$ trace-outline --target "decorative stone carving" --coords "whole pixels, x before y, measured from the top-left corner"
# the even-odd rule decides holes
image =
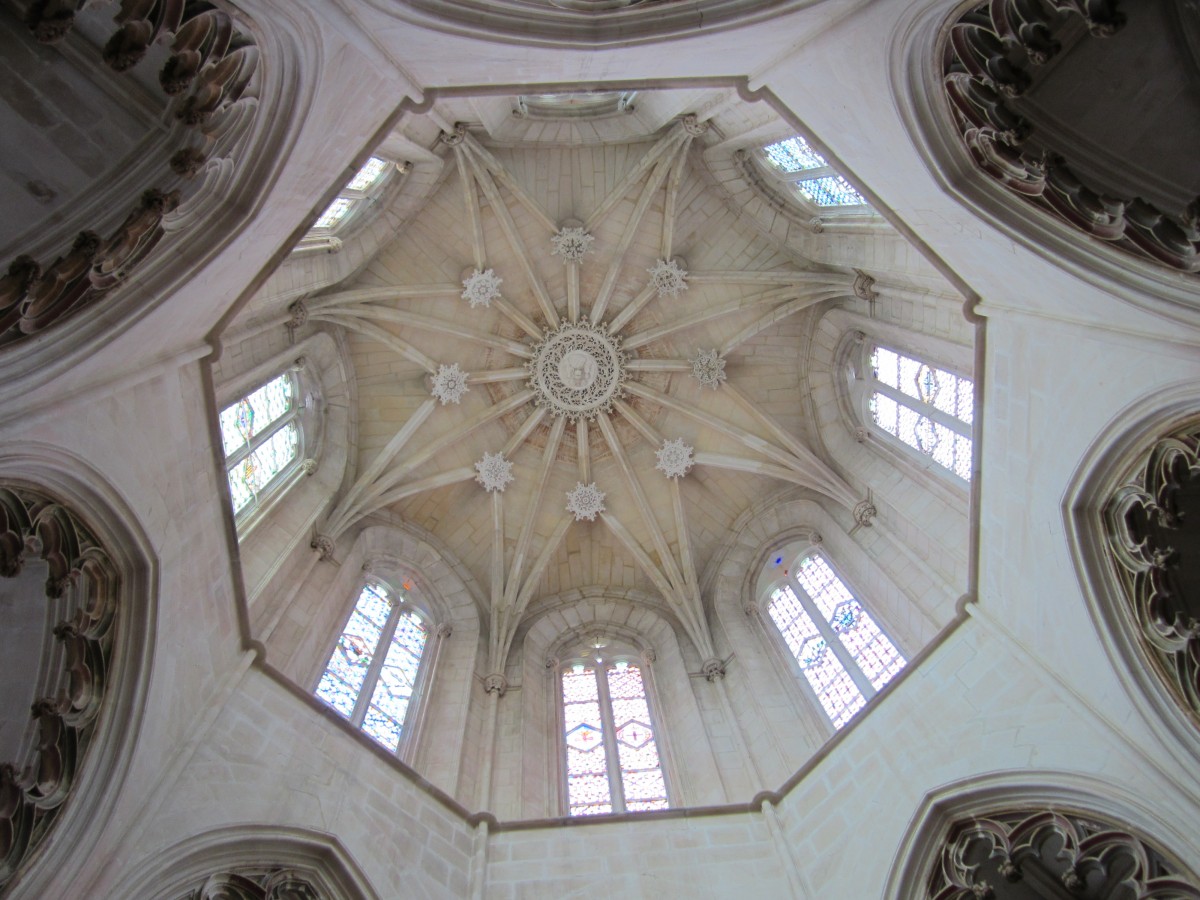
[[[1107,900],[1114,895],[1110,886],[1118,882],[1129,897],[1200,898],[1200,883],[1167,855],[1123,826],[1107,824],[1094,817],[1043,809],[1000,810],[962,820],[952,826],[923,895],[931,900],[970,900],[1003,896],[1058,896],[1063,888],[1084,900]],[[1031,891],[1014,895],[1012,887],[999,892],[993,885],[1029,882]],[[1045,884],[1045,890],[1033,888]]]
[[[547,656],[544,662],[544,665],[547,670],[556,673],[561,664],[561,660],[556,656]]]
[[[492,300],[501,298],[500,285],[503,280],[496,275],[493,269],[482,270],[476,269],[463,282],[464,290],[461,296],[468,301],[471,308],[478,306],[490,307]]]
[[[704,135],[709,129],[709,124],[705,121],[700,121],[695,114],[687,114],[682,117],[681,121],[683,127],[687,134],[693,137],[698,137]]]
[[[876,279],[861,270],[855,269],[856,276],[853,285],[853,291],[856,297],[873,303],[879,296],[877,292],[873,290]]]
[[[1140,644],[1174,695],[1200,725],[1200,577],[1200,426],[1192,426],[1153,445],[1132,479],[1117,490],[1103,509],[1110,561],[1125,595],[1124,599]]]
[[[580,482],[572,490],[567,492],[567,503],[566,510],[574,514],[576,521],[588,520],[593,522],[597,515],[605,510],[604,501],[606,494],[598,489],[594,482],[586,485]]]
[[[436,629],[436,636],[440,639],[447,639],[452,636],[454,627],[452,622],[440,622]]]
[[[50,499],[27,489],[0,488],[0,576],[14,578],[21,572],[27,555],[37,554],[48,566],[45,596],[56,599],[69,590],[77,590],[74,614],[51,629],[63,650],[44,659],[59,661],[62,670],[31,675],[55,693],[36,700],[31,708],[38,738],[30,759],[0,762],[0,894],[49,834],[74,787],[103,706],[114,651],[113,642],[118,618],[119,574],[107,552],[73,514]]]
[[[719,351],[715,348],[707,351],[698,350],[697,356],[689,360],[693,367],[693,375],[702,387],[710,387],[716,390],[720,383],[728,380],[725,371],[726,360],[719,355]]]
[[[564,262],[581,262],[595,240],[594,236],[588,233],[581,227],[562,227],[551,238],[552,248],[552,254],[561,256]]]
[[[297,300],[288,307],[290,316],[286,323],[286,327],[293,330],[304,326],[308,320],[308,310],[303,300]]]
[[[717,658],[712,658],[705,661],[702,665],[701,671],[707,681],[713,682],[724,678],[726,674],[726,668],[724,662]]]
[[[534,392],[536,405],[547,408],[554,416],[564,416],[573,423],[581,418],[592,419],[601,412],[611,412],[614,400],[624,395],[625,367],[626,357],[619,337],[608,334],[605,328],[589,323],[585,317],[577,323],[564,322],[533,347],[532,357],[524,364],[530,375],[529,386]]]
[[[668,296],[676,296],[682,291],[688,288],[686,280],[687,272],[677,259],[666,260],[660,259],[648,270],[651,277],[651,283],[659,297]]]
[[[485,693],[496,693],[501,697],[507,692],[508,686],[508,682],[503,674],[495,673],[487,675],[484,682]]]
[[[332,560],[335,548],[335,544],[332,538],[326,535],[319,534],[314,536],[310,542],[310,548],[318,552],[319,558],[322,561]]]
[[[1062,48],[1052,33],[1071,16],[1081,17],[1094,37],[1108,37],[1121,28],[1125,20],[1115,0],[1056,0],[1037,4],[1016,0],[991,0],[973,7],[951,25],[943,57],[943,86],[963,142],[975,165],[1027,203],[1093,237],[1136,255],[1189,273],[1200,272],[1200,197],[1193,201],[1181,215],[1173,215],[1141,199],[1115,196],[1104,185],[1089,185],[1079,178],[1063,155],[1024,148],[1033,129],[1029,121],[1011,108],[1011,101],[1025,92],[1032,80],[1027,67],[1044,64]]]
[[[759,605],[754,599],[745,599],[742,605],[742,608],[745,615],[750,618],[755,618],[761,615],[761,610]]]
[[[474,464],[477,472],[475,480],[485,488],[489,493],[495,491],[503,492],[507,485],[514,480],[512,473],[512,462],[506,460],[502,453],[495,453],[485,452],[483,458]]]
[[[877,509],[870,497],[869,497],[856,504],[853,510],[853,516],[856,523],[861,526],[869,527],[874,519],[877,515]]]
[[[300,468],[303,474],[310,477],[316,473],[318,469],[318,463],[316,459],[310,458],[306,458],[301,464]]]
[[[649,647],[644,649],[641,655],[641,659],[644,665],[649,666],[653,665],[657,660],[657,654],[655,648]]]
[[[323,895],[301,874],[287,869],[274,869],[261,872],[246,870],[239,872],[226,872],[212,875],[199,887],[183,896],[180,900],[324,900]]]
[[[470,373],[462,371],[457,363],[449,365],[439,365],[437,372],[432,378],[431,393],[443,405],[450,403],[458,404],[463,396],[469,389],[467,382]]]
[[[669,478],[676,479],[685,475],[689,472],[694,463],[692,447],[684,443],[682,439],[664,440],[663,446],[656,451],[657,462],[656,468]]]
[[[449,146],[456,146],[462,143],[468,131],[468,126],[464,123],[456,123],[452,132],[448,132],[442,131],[439,136],[441,141]]]

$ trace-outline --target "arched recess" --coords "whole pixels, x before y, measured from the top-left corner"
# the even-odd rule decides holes
[[[294,897],[327,900],[372,900],[379,896],[349,853],[334,836],[314,831],[253,825],[239,825],[195,835],[132,863],[132,870],[110,891],[110,896],[145,898],[149,900],[193,900],[196,890],[214,875],[243,874],[251,877],[274,871],[282,876],[277,882],[290,878],[297,887],[304,885],[312,889],[311,895],[302,892],[267,894],[264,900],[283,900]],[[223,892],[213,897],[226,897]]]
[[[453,796],[462,796],[460,761],[468,751],[469,708],[483,640],[477,590],[463,578],[463,567],[412,526],[371,525],[362,529],[342,554],[322,563],[314,551],[308,550],[308,572],[297,581],[289,574],[277,589],[287,602],[278,620],[263,638],[268,663],[308,694],[314,690],[366,578],[377,578],[399,586],[406,580],[412,585],[411,598],[433,630],[425,653],[432,653],[423,681],[418,713],[405,724],[417,730],[410,758],[413,769]]]
[[[1200,750],[1200,708],[1197,679],[1200,644],[1194,590],[1180,597],[1178,586],[1162,580],[1163,566],[1186,566],[1192,580],[1200,562],[1194,549],[1197,512],[1178,520],[1180,504],[1194,509],[1197,479],[1200,475],[1200,417],[1196,412],[1200,399],[1194,381],[1166,387],[1124,409],[1095,441],[1077,469],[1064,498],[1064,517],[1070,550],[1086,605],[1101,643],[1134,708],[1177,761],[1179,773],[1193,773]],[[1157,518],[1161,506],[1163,518],[1176,520],[1168,527],[1145,531],[1144,521]],[[1140,524],[1131,530],[1126,515],[1133,512]],[[1160,540],[1165,535],[1186,539],[1188,544]]]
[[[596,634],[609,646],[640,657],[648,683],[652,682],[660,738],[658,747],[668,772],[672,807],[707,805],[728,802],[696,695],[707,683],[693,675],[702,661],[687,641],[686,633],[661,601],[634,591],[615,592],[596,586],[538,599],[529,609],[514,639],[507,666],[509,689],[500,706],[500,730],[495,764],[498,774],[512,769],[514,778],[493,778],[493,809],[500,818],[532,818],[564,815],[559,789],[562,776],[561,738],[558,733],[558,663],[576,656]]]
[[[1177,875],[1171,897],[1200,897],[1200,877],[1182,862],[1200,858],[1195,826],[1171,819],[1162,809],[1144,806],[1143,798],[1119,786],[1074,773],[1050,772],[1024,769],[1018,772],[995,773],[941,786],[926,794],[898,847],[882,896],[891,900],[925,900],[932,897],[993,897],[999,900],[1020,900],[1061,894],[1013,893],[1025,884],[1037,884],[1044,876],[1036,869],[1047,869],[1059,882],[1050,889],[1073,896],[1110,898],[1112,893],[1094,893],[1101,874],[1100,859],[1116,868],[1129,859],[1144,860],[1147,850],[1165,860],[1167,869]],[[958,839],[981,828],[986,836],[975,850],[995,846],[993,892],[956,889],[941,873],[961,871],[964,858]],[[1049,865],[1023,861],[1037,855],[1035,847],[1048,836]],[[935,895],[928,890],[933,877],[943,891]],[[1005,866],[1005,845],[1012,850],[1012,866]],[[974,873],[981,883],[990,877],[980,869]],[[1090,837],[1089,845],[1079,848],[1079,837]],[[1066,848],[1056,855],[1059,840]],[[1126,893],[1131,898],[1150,894]]]
[[[334,495],[354,473],[357,424],[356,380],[341,330],[318,330],[291,345],[283,328],[271,332],[246,338],[241,343],[223,347],[222,357],[212,368],[217,413],[253,388],[284,371],[296,371],[301,386],[298,401],[305,409],[305,452],[313,465],[300,466],[266,497],[261,507],[236,519],[240,561],[252,623],[258,623],[267,611],[259,601],[282,568],[311,555],[307,547],[312,526]],[[224,455],[218,435],[215,456],[220,460],[222,485],[226,484]],[[232,508],[226,494],[226,509]]]
[[[969,151],[946,94],[942,61],[952,26],[969,10],[982,5],[979,0],[935,0],[922,8],[914,7],[897,25],[888,48],[891,89],[912,142],[932,175],[945,192],[973,215],[1051,263],[1142,308],[1178,320],[1191,321],[1197,308],[1195,276],[1108,245],[1069,223],[1021,200],[1019,193],[1041,194],[1046,167],[1029,168],[1022,162],[1004,159],[1004,152],[986,164],[1004,175],[994,178],[973,161],[972,152],[993,156],[999,145],[984,133],[970,135],[974,150]],[[1112,224],[1119,233],[1125,214],[1125,203],[1105,206],[1100,202],[1093,208],[1099,225],[1120,207]],[[1082,196],[1055,201],[1082,214],[1094,200]],[[1037,38],[1050,36],[1032,20],[1026,27],[1026,33]],[[1041,18],[1052,4],[1039,4],[1026,10]],[[1022,184],[1020,189],[1005,187],[1000,181],[1004,176]],[[1096,4],[1089,10],[1102,14],[1114,4]],[[1088,28],[1072,13],[1078,33],[1087,34]],[[1060,4],[1060,11],[1089,4]],[[1014,4],[1008,0],[996,8],[1010,10]],[[1153,232],[1156,221],[1152,215],[1145,222]],[[1013,21],[1026,22],[1023,15],[1013,14]],[[977,44],[987,48],[986,39]]]
[[[157,567],[151,543],[122,499],[87,462],[52,446],[25,443],[19,448],[0,448],[0,489],[6,494],[4,549],[5,587],[16,588],[10,599],[40,602],[45,598],[70,610],[65,628],[53,620],[56,610],[48,607],[41,642],[41,663],[59,670],[38,672],[35,693],[52,693],[58,699],[34,704],[37,727],[23,743],[24,759],[1,777],[5,864],[16,871],[0,883],[0,891],[30,897],[55,895],[51,885],[69,885],[89,857],[125,788],[147,698],[156,625]],[[18,691],[6,666],[5,694]],[[30,822],[30,801],[43,812]]]
[[[300,131],[320,81],[320,70],[310,62],[321,58],[313,37],[317,32],[303,8],[289,8],[262,22],[228,8],[210,13],[233,20],[247,44],[219,60],[205,59],[192,85],[173,99],[173,112],[196,132],[170,160],[155,158],[136,168],[137,177],[119,179],[125,193],[112,197],[113,182],[97,184],[78,203],[80,215],[56,217],[71,224],[71,234],[53,225],[26,238],[25,260],[0,281],[0,306],[27,307],[32,300],[65,312],[35,338],[19,340],[0,351],[0,375],[22,395],[83,364],[161,306],[240,237],[261,208]],[[176,335],[192,328],[195,339],[232,299],[213,294],[213,306],[193,309],[173,319]],[[112,24],[117,40],[139,34],[138,22],[131,22],[128,33]],[[145,33],[169,39],[157,31],[167,19],[157,20]],[[211,111],[198,97],[222,101]],[[158,4],[138,12],[155,15]]]
[[[910,556],[899,548],[899,540],[879,528],[850,530],[840,517],[810,497],[790,490],[744,515],[729,545],[715,558],[702,580],[720,656],[733,656],[726,679],[731,700],[756,765],[768,782],[763,788],[772,789],[792,775],[833,733],[810,692],[794,677],[792,663],[780,650],[760,594],[773,560],[789,549],[793,558],[804,546],[817,543],[907,659],[917,654],[954,615],[955,596],[938,597],[923,574],[908,562]]]

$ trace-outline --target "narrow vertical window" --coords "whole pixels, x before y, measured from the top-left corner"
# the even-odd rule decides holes
[[[236,515],[245,510],[297,460],[301,449],[302,436],[297,417],[297,386],[292,373],[283,373],[224,409],[218,417],[234,511]]]
[[[818,153],[801,137],[797,136],[762,148],[762,152],[771,169],[780,179],[788,182],[811,203],[819,207],[844,207],[867,206],[867,201]]]
[[[370,157],[325,210],[313,225],[314,230],[323,229],[334,232],[352,213],[375,193],[373,189],[381,184],[394,166],[383,159],[376,157]]]
[[[882,346],[873,346],[870,358],[871,383],[868,406],[874,425],[931,459],[964,480],[970,481],[972,458],[971,425],[973,421],[974,388],[971,380]]]
[[[628,812],[667,808],[670,804],[641,668],[625,661],[594,667],[577,664],[561,672],[567,795],[570,815],[591,815],[614,812]]]
[[[824,559],[813,553],[800,562],[794,580],[800,591],[794,590],[791,582],[783,583],[772,592],[768,612],[825,712],[836,729],[841,729],[905,664],[904,658]]]
[[[414,697],[420,664],[429,632],[418,614],[401,606],[382,585],[368,584],[363,587],[355,606],[336,644],[315,692],[318,697],[379,743],[393,751],[399,747],[405,721]]]

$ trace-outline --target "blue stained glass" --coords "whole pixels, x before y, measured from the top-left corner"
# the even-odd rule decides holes
[[[765,147],[764,152],[772,163],[783,171],[789,173],[827,166],[826,160],[811,147],[802,137],[797,136]]]
[[[806,197],[819,206],[840,206],[863,205],[867,202],[841,175],[830,175],[799,182],[796,186]]]

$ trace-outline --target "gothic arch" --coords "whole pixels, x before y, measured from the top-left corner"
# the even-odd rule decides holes
[[[1063,512],[1069,547],[1086,606],[1105,652],[1137,712],[1177,758],[1181,772],[1192,771],[1200,746],[1200,710],[1193,687],[1190,695],[1178,679],[1186,677],[1189,645],[1194,657],[1196,638],[1187,639],[1185,620],[1172,627],[1162,622],[1163,636],[1178,647],[1180,670],[1171,672],[1169,657],[1156,650],[1142,631],[1153,623],[1139,616],[1150,612],[1139,600],[1148,600],[1152,586],[1146,585],[1145,596],[1132,596],[1122,573],[1141,567],[1139,560],[1163,548],[1155,546],[1133,547],[1121,521],[1125,502],[1148,488],[1153,494],[1155,485],[1145,484],[1150,457],[1166,440],[1176,444],[1180,437],[1200,431],[1195,382],[1168,386],[1122,410],[1084,455],[1065,495]]]
[[[73,539],[36,530],[22,535],[23,544],[6,541],[13,562],[17,556],[54,553],[51,572],[61,567],[65,582],[78,583],[81,576],[73,573],[102,554],[111,573],[105,608],[112,617],[109,624],[79,620],[59,637],[73,646],[67,649],[66,663],[70,665],[72,706],[63,721],[77,721],[88,727],[86,751],[73,761],[74,751],[48,764],[47,753],[55,753],[56,744],[43,744],[37,755],[44,776],[49,775],[66,794],[48,831],[29,845],[5,889],[15,890],[14,896],[42,896],[52,882],[62,885],[77,875],[101,835],[100,825],[109,819],[125,785],[146,705],[156,631],[157,565],[150,540],[122,499],[86,461],[50,445],[23,443],[20,448],[0,448],[0,486],[22,497],[62,507],[61,517],[77,522],[95,541],[96,548],[79,555]],[[74,704],[88,698],[99,707],[88,714]],[[111,641],[105,661],[99,662],[100,646],[91,635],[100,643]]]
[[[1195,277],[1108,246],[1067,223],[1025,203],[972,161],[947,99],[941,61],[951,25],[969,9],[980,5],[978,1],[936,0],[923,8],[915,7],[896,25],[887,51],[893,92],[901,117],[915,147],[932,176],[945,193],[979,219],[1058,267],[1143,309],[1183,321],[1191,319],[1196,308]]]
[[[1144,847],[1164,855],[1183,881],[1191,883],[1196,894],[1181,893],[1177,896],[1200,896],[1200,879],[1178,861],[1197,858],[1195,835],[1184,825],[1167,817],[1163,810],[1145,807],[1143,798],[1119,786],[1079,774],[1025,769],[970,778],[938,787],[926,793],[898,847],[882,895],[889,900],[910,900],[927,897],[927,886],[951,838],[959,829],[973,827],[978,820],[994,817],[1016,824],[1017,820],[1040,816],[1038,823],[1023,822],[1012,829],[999,829],[1015,848],[1027,840],[1038,824],[1078,831],[1080,817],[1084,826],[1107,830],[1114,838],[1089,851],[1068,850],[1063,856],[1063,863],[1087,860],[1089,852],[1100,853],[1124,846]],[[1021,878],[1017,871],[1008,870],[1007,877]],[[965,896],[958,892],[938,896]],[[1079,867],[1085,875],[1088,865]]]
[[[146,898],[150,900],[175,900],[202,885],[209,876],[225,873],[256,872],[272,869],[283,870],[313,889],[315,896],[325,900],[373,900],[378,896],[353,858],[334,836],[309,830],[251,825],[241,825],[222,828],[192,836],[169,847],[158,850],[132,867],[134,871],[111,891],[111,896]]]

